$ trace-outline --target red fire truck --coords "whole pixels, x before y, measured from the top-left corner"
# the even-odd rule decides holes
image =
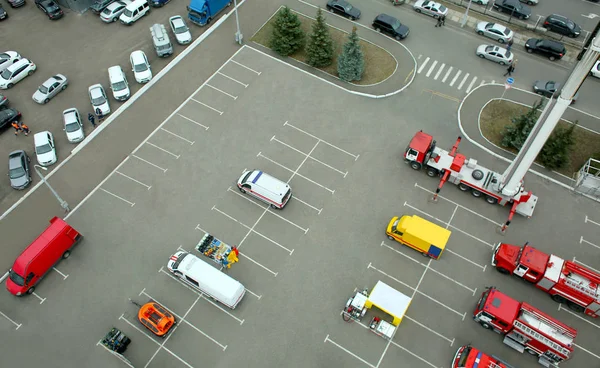
[[[558,256],[546,254],[531,246],[526,243],[523,247],[504,243],[499,243],[496,247],[492,259],[492,263],[500,273],[513,274],[536,285],[536,287],[545,291],[557,302],[566,304],[571,310],[594,317],[600,316],[600,274],[570,261],[566,261]]]
[[[561,361],[568,360],[573,351],[574,341],[577,331],[524,302],[519,302],[498,291],[493,287],[489,287],[482,295],[473,314],[473,319],[487,329],[491,329],[500,334],[505,336],[503,342],[507,345],[520,352],[526,351],[531,354],[539,357],[538,362],[545,367],[556,367]]]
[[[514,368],[497,357],[487,355],[470,345],[466,345],[459,348],[456,353],[452,362],[451,368]]]

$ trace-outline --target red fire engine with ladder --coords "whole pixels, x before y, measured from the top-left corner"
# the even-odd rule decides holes
[[[571,310],[597,318],[600,313],[600,274],[573,262],[565,260],[553,254],[549,255],[527,244],[521,247],[500,242],[496,247],[492,259],[492,264],[501,273],[514,275],[532,283],[538,288],[547,292],[557,302],[566,304]]]
[[[469,344],[461,347],[457,351],[452,361],[451,368],[513,368],[512,366],[500,359],[494,356],[490,356],[480,351]]]
[[[539,357],[538,362],[545,367],[558,367],[558,363],[569,359],[573,351],[574,341],[577,331],[524,302],[519,302],[498,291],[493,287],[489,287],[482,295],[473,314],[473,319],[487,329],[491,329],[500,334],[505,336],[503,342],[507,345],[520,352],[526,351],[531,354]]]

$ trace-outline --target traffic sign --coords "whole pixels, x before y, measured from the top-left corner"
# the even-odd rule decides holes
[[[506,83],[504,84],[505,90],[507,90],[511,88],[511,84]]]
[[[514,78],[510,77],[506,79],[506,84],[511,85],[514,83]]]

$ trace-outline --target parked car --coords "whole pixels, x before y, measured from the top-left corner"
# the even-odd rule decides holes
[[[538,80],[533,83],[533,91],[538,94],[549,98],[553,96],[555,92],[559,91],[562,86],[560,83],[550,80]],[[578,97],[578,93],[577,92],[571,101],[571,105],[575,104]]]
[[[4,9],[1,4],[0,7],[0,20],[4,20],[4,19],[8,18],[8,14]]]
[[[473,0],[472,2],[476,4],[482,5],[486,6],[489,2],[489,0]]]
[[[135,78],[138,83],[145,83],[149,82],[152,78],[152,74],[150,65],[144,52],[140,50],[138,50],[131,53],[130,57],[130,61]]]
[[[538,53],[546,56],[552,61],[562,58],[567,52],[565,46],[561,43],[556,41],[545,39],[529,38],[525,44],[525,48],[528,53]]]
[[[494,39],[501,43],[507,43],[511,41],[514,35],[513,31],[506,27],[502,25],[497,23],[487,22],[486,21],[477,23],[476,28],[476,32],[480,35]]]
[[[105,91],[101,84],[96,84],[88,87],[88,93],[94,112],[98,109],[100,109],[100,112],[105,116],[111,112],[108,100]]]
[[[410,31],[408,27],[404,25],[397,19],[389,15],[385,14],[379,14],[374,20],[372,24],[373,28],[377,31],[381,33],[385,33],[398,40],[404,39],[409,35]]]
[[[37,7],[41,10],[47,15],[50,20],[54,20],[62,18],[64,14],[62,10],[58,4],[52,0],[35,0]]]
[[[181,16],[177,15],[178,16],[173,16],[169,18],[169,23],[178,43],[181,45],[189,44],[192,40],[192,36],[187,25]]]
[[[581,27],[568,18],[561,15],[556,14],[552,14],[547,16],[542,26],[548,30],[553,32],[573,38],[579,37],[581,33]]]
[[[150,2],[152,6],[157,8],[160,7],[161,7],[169,3],[171,1],[169,0],[151,0]]]
[[[360,18],[361,14],[361,11],[353,6],[348,2],[344,0],[329,0],[326,6],[327,10],[333,13],[341,15],[352,20],[356,20]]]
[[[0,95],[0,110],[4,105],[4,107],[8,105],[9,101],[7,97],[5,95],[1,94]]]
[[[520,19],[528,19],[531,15],[531,9],[528,7],[520,3],[519,0],[496,0],[493,6],[498,11],[510,14],[510,15]]]
[[[600,78],[600,61],[597,61],[591,70],[589,74],[597,78]],[[2,103],[0,100],[0,105],[1,107]],[[0,99],[1,101],[1,97]]]
[[[435,18],[440,18],[438,17],[446,16],[449,10],[443,5],[439,3],[428,0],[418,0],[414,3],[413,7],[416,12],[421,13],[432,16]]]
[[[521,0],[519,1],[528,5],[537,5],[539,2],[539,0]]]
[[[491,45],[483,44],[478,47],[476,51],[476,55],[483,58],[499,63],[501,65],[508,65],[512,64],[513,60],[513,53],[501,47]]]
[[[20,7],[25,5],[25,0],[7,0],[9,4],[12,8],[15,8]]]
[[[68,80],[63,74],[58,74],[51,77],[43,83],[33,95],[32,97],[34,101],[40,104],[46,104],[55,96],[60,92],[66,89],[68,85]]]
[[[13,87],[17,83],[26,77],[33,74],[37,68],[35,64],[26,58],[23,58],[18,61],[14,63],[0,73],[0,89],[9,89]]]
[[[98,14],[102,12],[105,8],[113,2],[116,0],[96,0],[90,7],[90,9],[93,13]]]
[[[24,150],[17,150],[10,153],[8,161],[9,166],[8,173],[10,184],[13,189],[22,190],[26,188],[32,181],[29,165],[30,159]]]
[[[63,115],[64,130],[66,134],[67,138],[70,143],[77,143],[83,140],[85,137],[83,126],[79,112],[76,108],[70,108],[63,111],[62,115]]]
[[[116,22],[121,14],[125,11],[126,7],[131,1],[125,0],[119,0],[111,3],[104,9],[100,15],[101,20],[107,23]]]
[[[34,143],[36,155],[38,163],[42,166],[49,166],[57,162],[57,158],[53,136],[51,132],[47,131],[43,131],[35,134],[34,137]]]
[[[110,88],[112,90],[114,98],[119,101],[126,101],[130,96],[130,91],[127,79],[121,67],[117,65],[118,66],[113,66],[108,69]]]
[[[19,119],[21,117],[21,113],[17,110],[13,108],[8,108],[4,106],[0,107],[0,129],[2,129],[10,125],[10,123],[14,121]]]
[[[13,51],[5,51],[7,52],[0,53],[0,71],[2,71],[7,68],[21,59],[21,57],[17,52]]]

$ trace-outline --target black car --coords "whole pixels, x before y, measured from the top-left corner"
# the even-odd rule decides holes
[[[0,106],[0,129],[9,126],[11,122],[12,122],[19,119],[21,115],[21,113],[15,109],[11,108],[8,108],[4,106]]]
[[[20,7],[25,5],[25,0],[7,0],[11,7],[15,8]]]
[[[544,20],[543,27],[550,31],[560,34],[565,35],[569,37],[574,38],[578,37],[581,33],[581,27],[566,17],[559,15],[555,14],[551,14]]]
[[[53,20],[60,19],[64,14],[62,10],[58,4],[52,0],[35,0],[37,7],[41,10],[47,15],[49,19]]]
[[[330,0],[326,6],[327,10],[333,13],[339,14],[352,20],[356,20],[360,18],[361,14],[360,10],[352,6],[351,4],[344,0]]]
[[[379,14],[374,20],[372,24],[373,28],[378,32],[385,33],[393,37],[397,40],[400,40],[406,38],[410,32],[409,28],[401,23],[398,19],[386,14]]]
[[[3,9],[2,5],[0,5],[0,20],[3,20],[7,18],[8,17],[8,13]]]
[[[32,182],[29,165],[30,159],[26,153],[22,150],[18,150],[10,153],[8,162],[9,164],[9,168],[8,175],[10,180],[10,184],[12,188],[19,190],[23,190]]]
[[[528,53],[538,53],[546,56],[552,61],[557,59],[561,59],[566,53],[566,48],[562,43],[555,41],[544,39],[529,38],[525,44],[525,47]]]
[[[522,19],[528,19],[531,15],[531,9],[526,6],[521,4],[519,0],[496,0],[493,6],[498,11],[510,14],[512,16]]]
[[[90,8],[91,11],[96,14],[100,14],[105,8],[113,2],[116,0],[96,0],[92,6]]]
[[[546,81],[541,81],[539,80],[534,82],[533,87],[533,91],[538,94],[549,98],[553,96],[562,87],[560,83],[555,81],[550,80]],[[573,97],[570,104],[575,104],[578,97],[578,92]]]

